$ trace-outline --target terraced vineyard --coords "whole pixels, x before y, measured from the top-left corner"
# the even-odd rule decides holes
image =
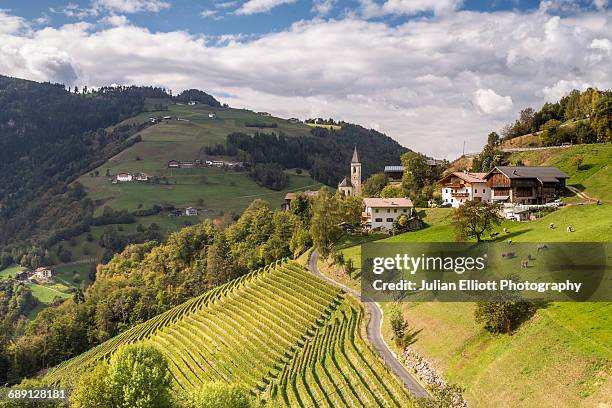
[[[363,311],[354,300],[344,297],[340,290],[320,280],[294,262],[278,262],[273,265],[253,272],[172,309],[51,370],[46,378],[53,383],[72,383],[79,371],[109,356],[122,344],[144,341],[156,345],[168,358],[176,389],[186,395],[207,382],[216,381],[245,384],[256,393],[272,398],[284,406],[410,406],[409,396],[400,381],[389,370],[362,338]]]

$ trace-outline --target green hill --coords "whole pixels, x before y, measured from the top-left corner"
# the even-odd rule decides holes
[[[539,150],[511,154],[508,159],[511,164],[515,164],[520,161],[524,165],[545,165],[556,166],[567,173],[570,177],[567,184],[578,188],[594,198],[606,201],[612,201],[612,190],[610,186],[610,174],[612,174],[612,143],[601,143],[599,144],[590,144],[576,145],[566,148]],[[579,167],[574,161],[576,157],[583,158]]]
[[[513,407],[606,406],[611,403],[612,337],[612,303],[554,303],[538,310],[535,316],[511,335],[491,335],[474,322],[474,304],[437,302],[421,303],[406,302],[399,305],[412,330],[417,331],[416,341],[411,347],[433,363],[448,381],[466,387],[466,399],[473,407]],[[504,241],[510,238],[517,242],[580,242],[599,241],[610,242],[612,238],[612,204],[567,206],[533,222],[523,223],[506,221],[496,230],[501,233],[495,240]],[[382,241],[395,242],[454,242],[454,233],[450,220],[453,209],[427,209],[425,220],[429,225],[424,229],[388,238]],[[360,247],[343,249],[346,257],[352,258],[355,265],[360,265]],[[390,323],[386,319],[383,323],[383,335],[394,348]],[[328,266],[324,268],[336,279],[346,279],[346,274],[338,273],[337,268]],[[383,309],[388,316],[395,304],[383,303]],[[573,225],[575,232],[567,233],[566,225]],[[358,280],[353,280],[350,284],[358,287]],[[555,224],[557,228],[550,230],[549,223]],[[508,228],[508,235],[502,232],[502,228]]]
[[[144,342],[156,345],[168,357],[174,385],[179,393],[188,394],[204,383],[214,381],[245,384],[254,392],[275,400],[283,406],[355,406],[410,406],[409,396],[401,383],[386,367],[364,340],[363,311],[355,301],[345,297],[338,289],[318,279],[294,262],[278,262],[274,265],[253,272],[172,309],[50,370],[45,379],[54,384],[71,384],[78,378],[78,374],[97,362],[108,357],[122,344]]]

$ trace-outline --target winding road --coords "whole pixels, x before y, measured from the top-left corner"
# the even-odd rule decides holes
[[[426,389],[419,383],[415,379],[399,361],[393,353],[388,347],[382,337],[381,331],[383,314],[381,309],[377,303],[368,298],[362,298],[358,292],[323,275],[319,270],[317,264],[319,255],[317,251],[313,251],[309,260],[309,268],[312,273],[318,277],[328,282],[359,299],[369,308],[371,317],[367,327],[367,337],[376,350],[385,362],[402,381],[412,395],[416,397],[424,397],[429,398],[430,396]]]

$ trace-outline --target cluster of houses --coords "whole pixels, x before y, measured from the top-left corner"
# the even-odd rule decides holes
[[[147,182],[151,180],[151,176],[145,173],[128,173],[122,172],[112,176],[111,181],[114,184],[125,182]]]
[[[51,267],[39,267],[33,270],[27,270],[21,271],[16,273],[15,279],[22,282],[29,281],[34,279],[43,280],[50,280],[56,274],[55,270]]]
[[[561,201],[556,198],[564,191],[568,175],[555,167],[549,166],[496,166],[487,173],[455,172],[448,174],[439,181],[441,192],[442,207],[458,207],[469,201],[476,201],[501,204],[503,214],[506,218],[518,221],[528,221],[535,218],[535,212],[547,207],[558,207]],[[390,232],[397,218],[404,214],[418,227],[412,201],[408,198],[366,198],[362,201],[362,226],[365,230]],[[350,164],[350,176],[343,179],[338,185],[338,191],[345,196],[358,196],[362,194],[361,165],[358,153],[355,147]],[[394,185],[401,183],[404,166],[386,166],[384,170],[389,184]],[[291,201],[295,198],[296,193],[286,193],[283,208],[289,209]],[[445,162],[430,158],[426,163],[432,167],[442,166]],[[314,191],[301,192],[310,197],[315,197],[318,192]]]
[[[221,168],[225,167],[233,169],[237,169],[245,167],[245,163],[243,162],[220,160],[212,160],[200,161],[202,160],[186,161],[170,160],[167,164],[167,168],[189,168],[212,167],[216,167]]]
[[[198,215],[200,210],[198,208],[192,207],[188,207],[184,209],[175,209],[171,211],[168,215],[172,217],[189,216],[196,216]]]
[[[154,124],[159,123],[163,121],[167,121],[172,120],[172,116],[170,116],[166,115],[168,116],[163,116],[149,117],[148,119],[150,123]]]

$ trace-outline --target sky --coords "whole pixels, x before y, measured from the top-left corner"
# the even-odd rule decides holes
[[[164,86],[176,92],[190,88],[200,88],[233,107],[267,111],[281,117],[330,117],[382,131],[407,147],[438,158],[454,159],[462,153],[465,141],[466,153],[480,151],[488,133],[514,121],[521,109],[528,107],[539,109],[546,101],[555,101],[573,89],[612,89],[612,6],[608,0],[569,1],[475,0],[59,0],[0,0],[0,74],[40,81],[61,82],[67,86],[92,87],[115,84]]]

